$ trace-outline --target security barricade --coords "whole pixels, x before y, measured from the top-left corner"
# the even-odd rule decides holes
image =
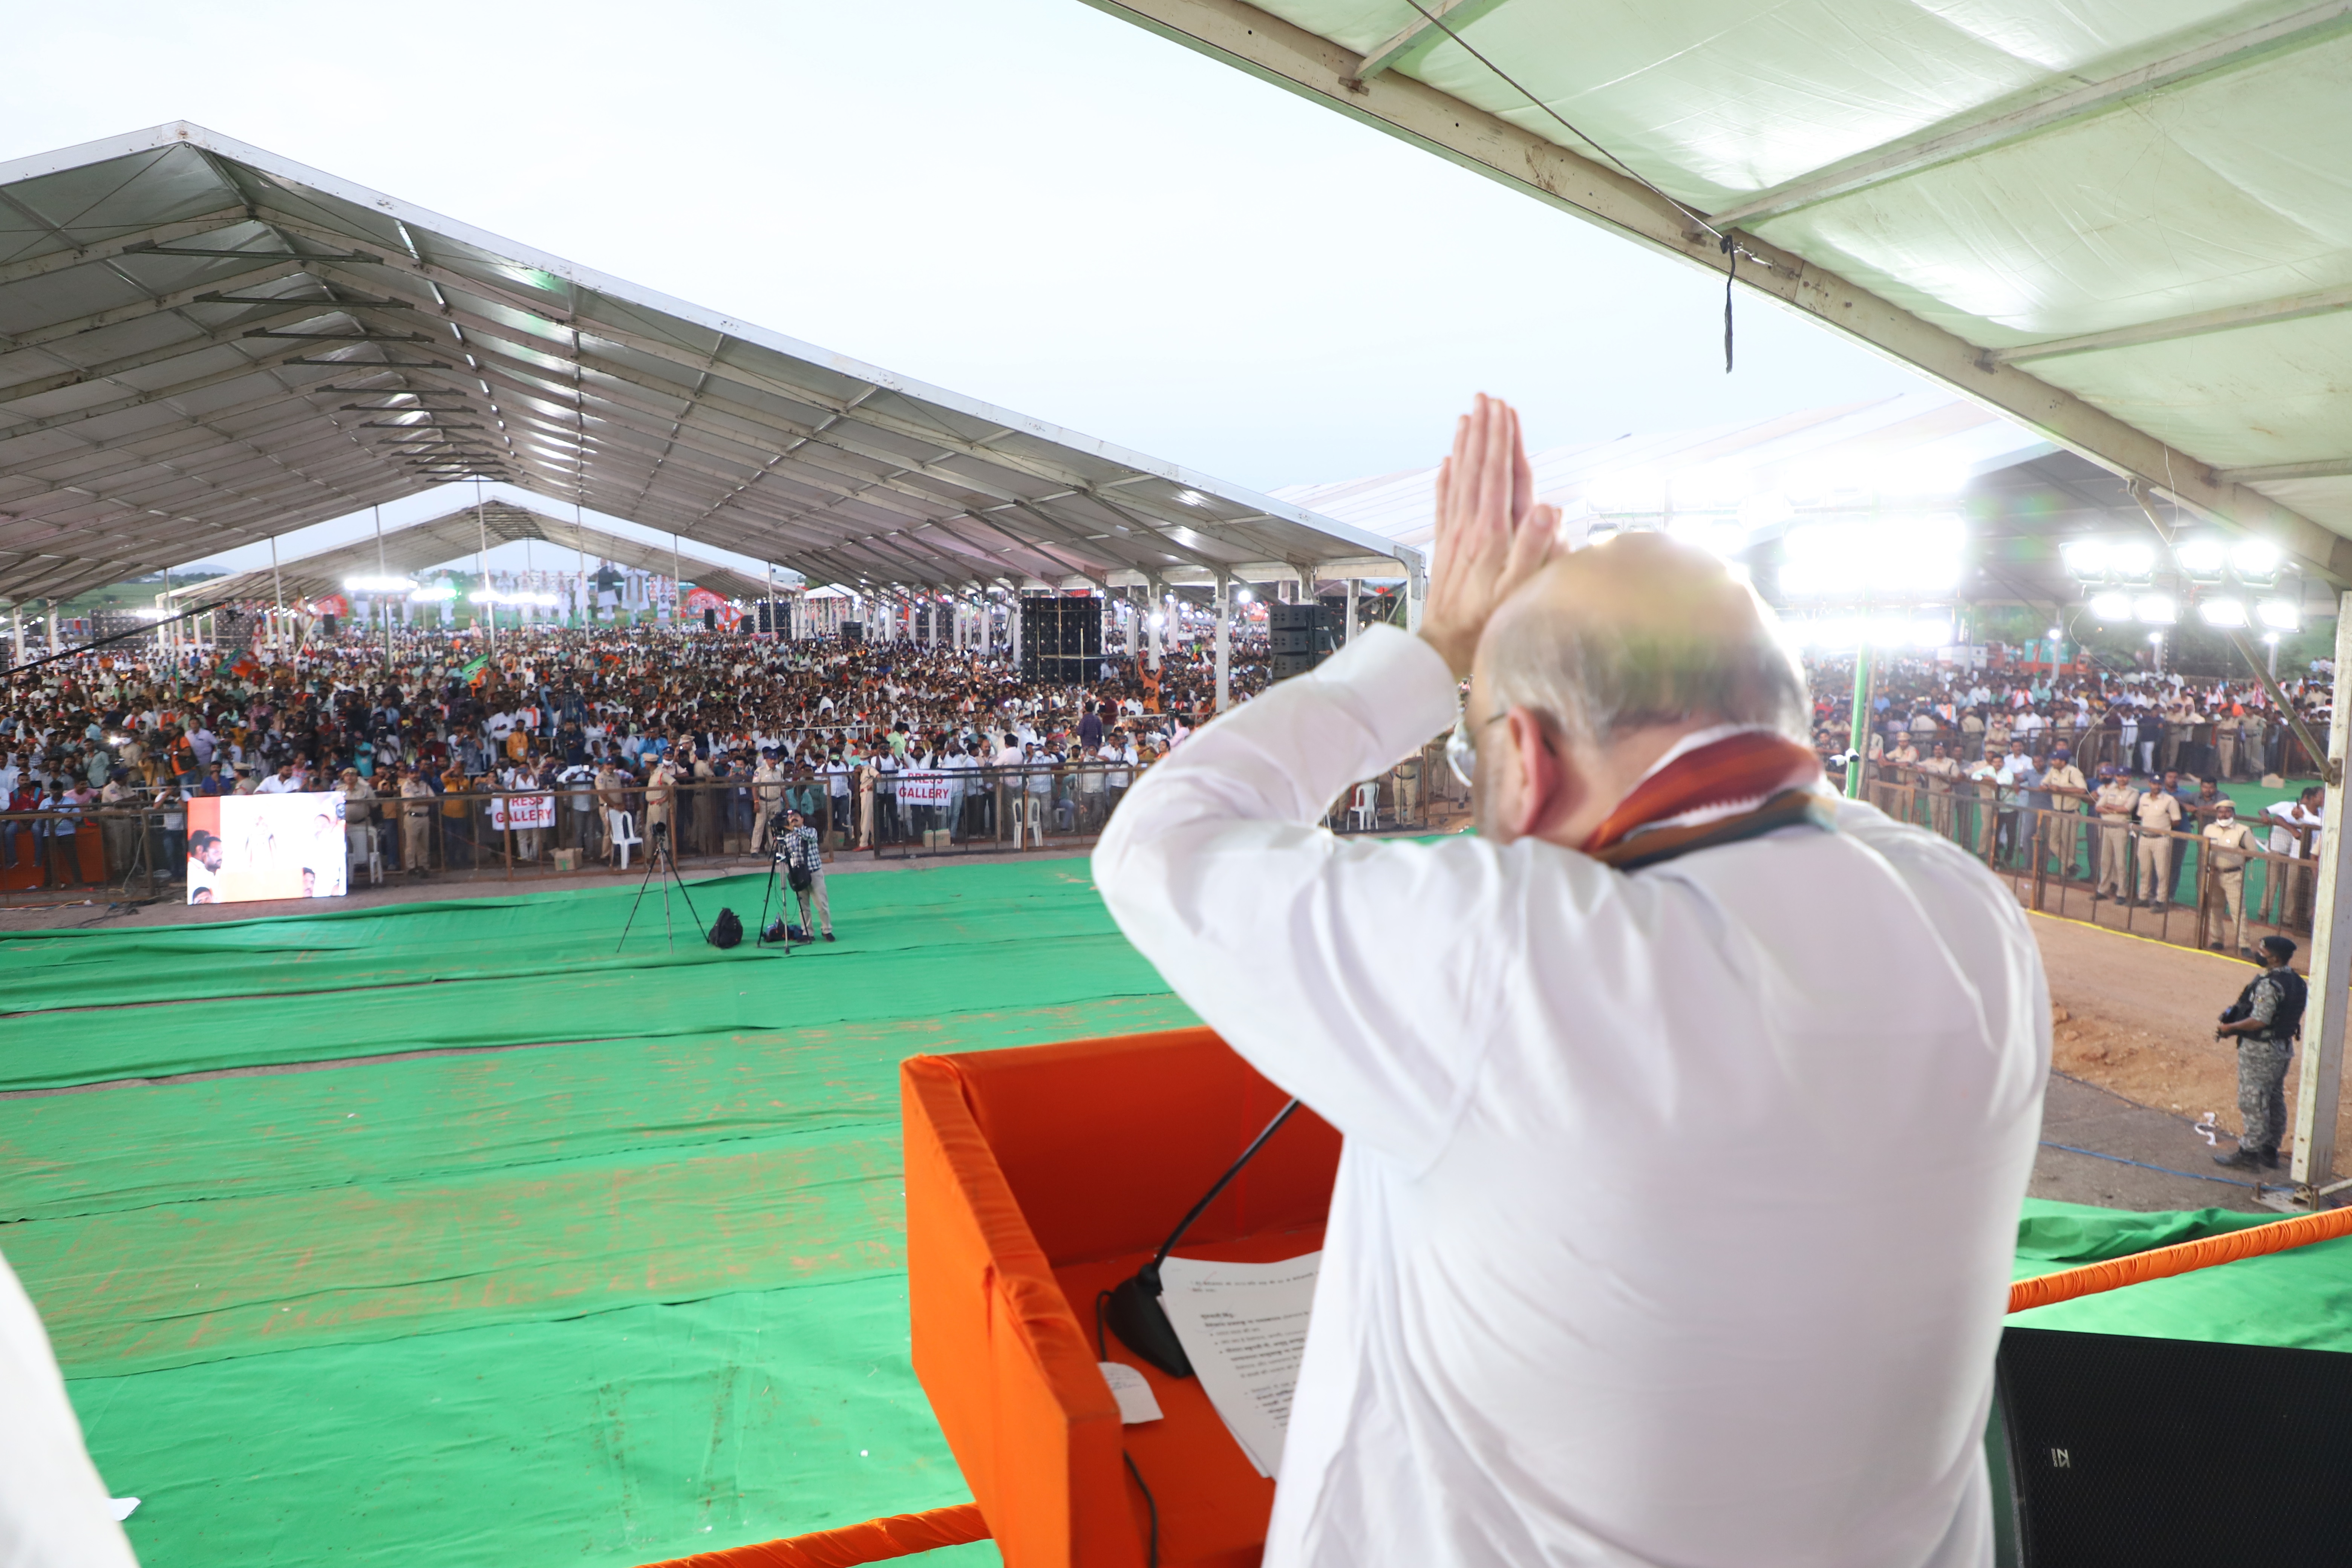
[[[2050,792],[1960,777],[1948,784],[1891,763],[1865,783],[1865,797],[1889,815],[1951,840],[2005,879],[2026,908],[2171,942],[2235,952],[2250,948],[2263,935],[2279,932],[2305,942],[2310,932],[2315,875],[2315,828],[2301,829],[2288,852],[2270,848],[2273,823],[2245,817],[2258,847],[2219,849],[2202,835],[2211,811],[2190,811],[2181,830],[2155,831],[2136,821],[2104,821],[2077,795],[2068,805],[2033,804],[2034,795],[2064,799],[2070,792]]]

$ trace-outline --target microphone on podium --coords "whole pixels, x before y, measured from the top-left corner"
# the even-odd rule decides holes
[[[1108,1292],[1104,1316],[1109,1328],[1129,1350],[1169,1375],[1179,1378],[1192,1378],[1194,1371],[1161,1304],[1160,1268],[1182,1237],[1300,1105],[1294,1097],[1274,1117],[1240,1156],[1177,1225],[1148,1265]]]

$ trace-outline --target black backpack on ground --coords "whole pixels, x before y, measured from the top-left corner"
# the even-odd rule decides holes
[[[730,908],[721,908],[714,921],[707,939],[711,945],[722,949],[730,949],[739,944],[742,938],[742,926],[740,919]]]

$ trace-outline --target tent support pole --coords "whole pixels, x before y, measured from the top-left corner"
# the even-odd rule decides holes
[[[1848,798],[1862,799],[1867,750],[1872,675],[1870,647],[1866,641],[1857,644],[1853,681],[1854,689],[1850,717],[1850,746],[1853,758],[1849,763],[1844,793]]]
[[[1221,714],[1230,707],[1230,681],[1229,675],[1231,634],[1232,579],[1221,572],[1215,579],[1216,612],[1213,651],[1214,658],[1214,710]]]
[[[2352,833],[2345,832],[2347,800],[2344,763],[2352,735],[2352,682],[2347,682],[2347,661],[2352,661],[2352,593],[2339,599],[2327,757],[2319,760],[2332,777],[2326,789],[2314,915],[2307,1005],[2303,1028],[2304,1047],[2295,1118],[2291,1179],[2307,1194],[2331,1182],[2347,1005],[2352,998]]]

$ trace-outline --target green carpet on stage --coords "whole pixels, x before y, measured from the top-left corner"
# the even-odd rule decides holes
[[[839,943],[782,953],[709,949],[674,903],[682,942],[670,950],[655,894],[615,955],[633,889],[610,888],[162,929],[0,937],[0,1088],[93,1087],[0,1102],[0,1247],[43,1311],[99,1465],[114,1492],[143,1500],[127,1529],[148,1568],[265,1568],[310,1563],[613,1568],[969,1500],[908,1362],[896,1070],[902,1057],[1183,1026],[1194,1018],[1115,931],[1079,860],[949,866],[831,880]],[[2036,1311],[2035,1325],[2352,1349],[2352,1243],[2339,1242]],[[2154,1216],[2030,1203],[2018,1237],[2021,1277],[2251,1223],[2218,1211]],[[756,919],[761,880],[746,877],[692,887],[704,920],[723,903]],[[925,1568],[977,1568],[998,1559],[986,1543],[927,1556]]]
[[[950,866],[830,879],[838,942],[796,951],[709,949],[673,891],[674,952],[656,888],[615,953],[634,886],[143,930],[0,937],[0,1088],[97,1087],[0,1102],[0,1247],[42,1310],[101,1469],[114,1492],[143,1500],[126,1528],[150,1568],[317,1563],[626,1565],[970,1500],[908,1363],[896,1069],[904,1056],[1178,1026],[1196,1021],[1112,926],[1081,860]],[[726,904],[752,925],[765,879],[748,877],[690,885],[702,921]],[[943,1568],[996,1562],[986,1544],[932,1555]]]

